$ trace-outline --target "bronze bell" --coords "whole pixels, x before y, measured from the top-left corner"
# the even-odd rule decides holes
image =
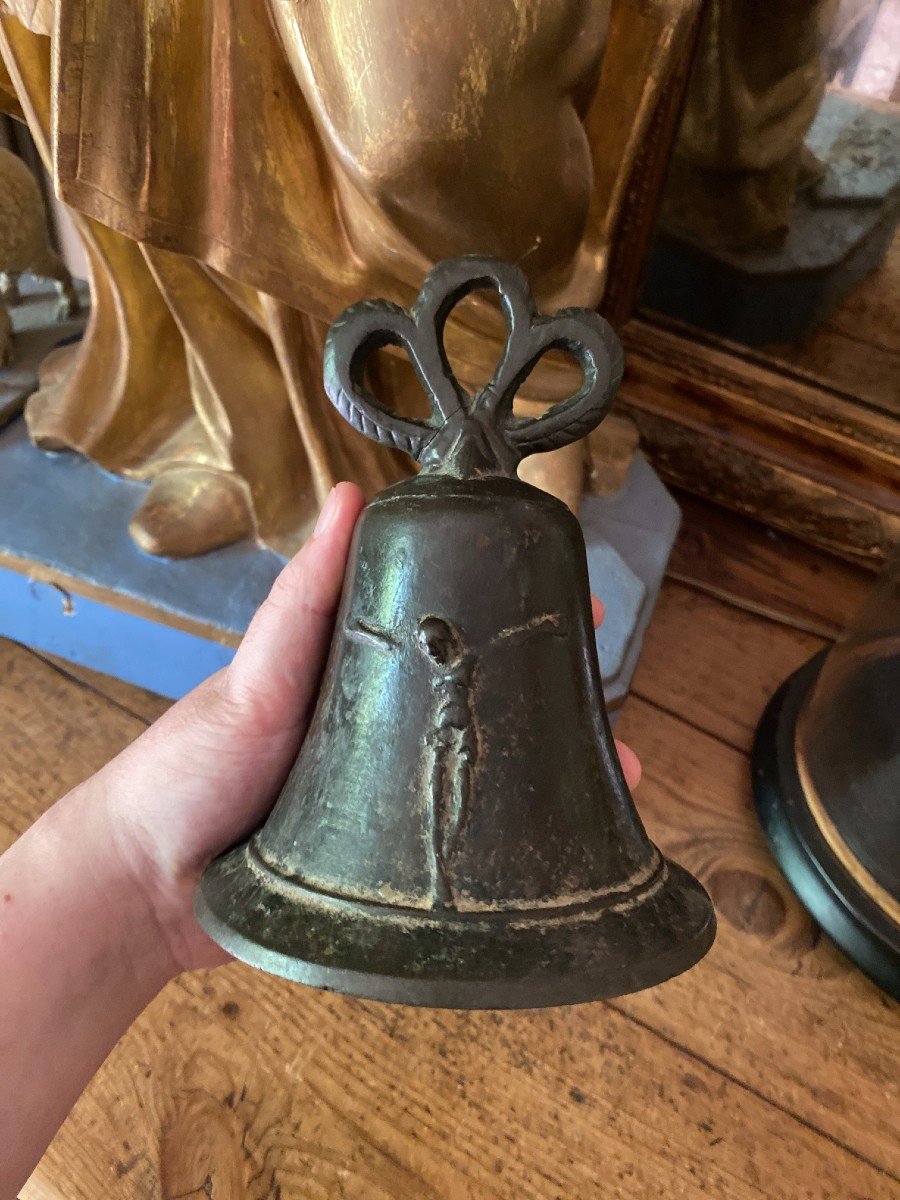
[[[296,981],[377,1000],[460,1008],[532,1007],[594,1000],[648,987],[692,966],[712,944],[716,921],[706,892],[688,872],[661,856],[642,827],[621,771],[604,707],[592,625],[585,547],[578,521],[561,502],[515,477],[523,456],[559,447],[589,432],[606,413],[623,370],[621,346],[605,320],[580,308],[539,317],[521,271],[492,259],[466,257],[436,266],[410,312],[381,300],[348,307],[329,331],[324,382],[333,404],[357,429],[379,442],[406,450],[423,465],[419,474],[381,492],[365,509],[356,532],[328,664],[306,740],[268,820],[252,837],[215,860],[202,877],[195,906],[208,933],[239,959]],[[509,337],[494,378],[472,398],[456,382],[443,349],[443,328],[450,310],[467,294],[485,288],[499,292]],[[432,403],[431,421],[399,418],[366,389],[364,370],[369,354],[388,343],[405,348]],[[535,420],[512,416],[513,395],[543,353],[553,347],[570,353],[584,369],[582,389]]]

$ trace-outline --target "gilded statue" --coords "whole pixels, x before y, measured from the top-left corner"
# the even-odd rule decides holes
[[[821,166],[803,142],[825,93],[827,48],[838,0],[803,0],[755,2],[748,0],[711,0],[705,8],[701,31],[665,192],[664,219],[668,229],[688,232],[695,240],[712,249],[760,249],[775,244],[786,235],[791,208],[798,189],[821,176]]]
[[[602,0],[449,0],[441,6],[406,0],[0,0],[0,45],[9,78],[0,87],[7,109],[25,116],[85,242],[92,275],[92,316],[82,343],[53,352],[25,412],[32,438],[40,447],[77,450],[112,471],[150,483],[130,530],[143,549],[167,556],[194,554],[251,534],[285,554],[297,547],[332,482],[349,476],[373,492],[408,471],[393,453],[348,435],[321,392],[321,359],[326,326],[347,303],[369,294],[409,303],[433,261],[470,251],[515,260],[527,271],[541,306],[598,305],[606,293],[611,254],[630,223],[627,201],[647,157],[659,152],[658,116],[685,61],[697,0]],[[448,325],[448,351],[465,383],[488,377],[504,340],[498,309],[487,298],[472,296]],[[533,476],[575,506],[583,488],[584,445],[538,463]],[[373,387],[403,410],[415,411],[417,389],[405,363],[385,351],[374,366]],[[524,404],[553,401],[573,390],[575,367],[563,358],[540,365]]]
[[[66,317],[78,310],[78,300],[70,273],[51,246],[43,198],[36,180],[24,162],[12,152],[0,146],[0,367],[7,361],[11,343],[12,323],[6,306],[19,299],[18,282],[20,275],[27,273],[54,282],[59,296],[59,317]]]

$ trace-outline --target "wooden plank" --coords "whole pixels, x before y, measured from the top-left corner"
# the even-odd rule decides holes
[[[144,722],[110,703],[103,697],[75,683],[24,648],[0,638],[0,744],[3,750],[3,788],[0,797],[0,847],[1,851],[59,797],[103,765],[145,729]]]
[[[604,1005],[520,1013],[460,1013],[394,1008],[317,993],[235,966],[181,980],[169,987],[126,1035],[77,1107],[21,1200],[122,1200],[203,1196],[234,1200],[471,1200],[643,1200],[651,1196],[718,1196],[736,1200],[886,1200],[897,1192],[885,1175]]]
[[[660,988],[614,1002],[619,1007],[777,1105],[809,1122],[887,1171],[897,1170],[900,1102],[896,1067],[900,1057],[900,1007],[871,984],[823,935],[795,897],[771,856],[755,817],[747,758],[732,748],[634,696],[626,702],[617,731],[639,753],[645,770],[636,799],[650,834],[667,853],[698,875],[712,895],[720,922],[716,945],[700,968]]]
[[[172,705],[172,701],[147,690],[125,682],[111,675],[95,671],[57,656],[34,650],[32,652],[66,676],[116,704],[148,724],[152,723]]]
[[[757,611],[819,636],[834,638],[846,626],[874,584],[872,573],[808,545],[791,536],[768,529],[754,521],[680,491],[675,494],[684,512],[683,524],[669,563],[669,577],[691,584],[750,611]]]
[[[642,653],[632,685],[632,693],[746,752],[751,746],[757,724],[767,702],[785,679],[827,643],[821,638],[747,612],[670,578],[665,581],[646,633]]]
[[[900,356],[900,232],[895,232],[892,242],[880,266],[847,294],[841,305],[830,314],[823,328],[842,332],[870,346],[884,348]],[[897,400],[895,375],[893,401]],[[853,375],[848,371],[847,378],[852,381]]]
[[[171,984],[124,1039],[73,1113],[22,1200],[200,1195],[310,1197],[580,1197],[670,1195],[874,1198],[896,1194],[887,1176],[859,1157],[887,1154],[889,1028],[879,997],[815,934],[763,851],[741,783],[743,756],[640,701],[629,701],[622,724],[648,763],[640,804],[657,838],[707,879],[719,902],[723,931],[710,959],[684,978],[617,1005],[521,1014],[453,1014],[381,1007],[310,992],[237,966]],[[11,747],[12,830],[22,828],[48,802],[119,749],[143,725],[20,649],[0,645],[0,738]],[[765,898],[746,901],[746,878],[769,883]],[[817,1125],[851,1149],[820,1136]]]
[[[620,411],[632,417],[641,433],[642,443],[661,475],[672,483],[854,560],[877,565],[896,540],[900,529],[900,445],[894,416],[860,403],[854,398],[810,383],[785,368],[776,369],[754,352],[635,316],[620,330],[626,352],[626,372],[617,402]]]

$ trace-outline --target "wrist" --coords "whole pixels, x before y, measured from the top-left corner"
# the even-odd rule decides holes
[[[137,857],[129,854],[128,844],[112,825],[110,810],[99,793],[99,776],[72,791],[45,813],[25,837],[34,838],[33,854],[44,864],[45,874],[70,891],[71,903],[64,917],[65,925],[72,925],[72,935],[88,937],[113,970],[122,965],[134,990],[134,1001],[144,1005],[179,971],[157,914],[138,880]]]
[[[0,1092],[0,1193],[14,1196],[85,1086],[118,1040],[174,972],[168,950],[120,855],[92,781],[55,804],[0,857],[0,1054],[6,1086]]]
[[[131,909],[142,928],[154,937],[154,958],[169,979],[183,971],[220,965],[230,961],[230,956],[212,941],[200,926],[193,909],[193,900],[205,862],[194,861],[183,854],[173,852],[179,840],[158,836],[158,820],[146,821],[146,812],[117,776],[106,769],[83,786],[101,788],[102,806],[109,841],[127,877]]]

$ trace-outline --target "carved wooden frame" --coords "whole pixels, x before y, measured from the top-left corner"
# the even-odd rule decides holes
[[[900,539],[900,420],[742,347],[639,312],[619,329],[626,351],[626,371],[617,404],[638,426],[642,442],[662,476],[670,482],[846,557],[877,567],[889,547]]]
[[[891,545],[900,539],[900,420],[787,365],[780,365],[751,349],[638,309],[642,278],[659,209],[670,150],[681,108],[699,29],[697,9],[679,62],[661,96],[644,144],[636,158],[613,241],[606,289],[600,309],[620,335],[626,354],[626,370],[615,408],[635,420],[643,447],[662,476],[671,483],[848,558],[876,568]]]

